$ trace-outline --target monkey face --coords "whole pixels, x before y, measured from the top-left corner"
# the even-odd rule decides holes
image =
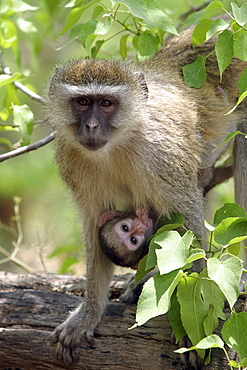
[[[134,251],[139,248],[150,235],[152,235],[153,229],[153,223],[152,219],[148,219],[148,220],[145,224],[138,218],[128,218],[120,221],[115,225],[114,230],[122,242],[126,247],[130,251]]]
[[[103,147],[108,141],[112,128],[109,123],[112,117],[116,112],[118,104],[117,100],[112,97],[100,96],[80,96],[72,99],[71,104],[73,113],[76,118],[75,127],[77,136],[79,141],[81,145],[90,150],[97,150]]]
[[[145,110],[147,98],[147,86],[142,72],[136,72],[128,65],[112,61],[106,61],[89,59],[83,60],[71,62],[63,67],[57,68],[50,84],[49,91],[49,117],[58,135],[74,147],[81,149],[81,151],[93,158],[98,156],[91,153],[105,147],[105,153],[110,149],[118,148],[128,142],[134,137],[138,127],[142,125],[146,118]],[[137,121],[134,117],[138,117]]]

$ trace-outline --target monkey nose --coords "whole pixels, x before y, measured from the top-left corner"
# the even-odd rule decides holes
[[[140,232],[144,232],[146,229],[147,228],[143,225],[139,223],[138,223],[134,225],[132,232],[137,232],[135,233]]]

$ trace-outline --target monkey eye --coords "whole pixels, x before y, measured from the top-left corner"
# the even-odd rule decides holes
[[[90,99],[86,98],[79,98],[77,102],[78,102],[79,105],[84,106],[89,106],[91,103]]]
[[[121,226],[121,227],[124,232],[128,232],[129,230],[128,226],[124,224],[124,225]]]
[[[137,244],[137,240],[133,235],[130,239],[131,244],[136,245]]]
[[[100,104],[102,107],[108,107],[112,105],[112,102],[109,100],[102,100]]]

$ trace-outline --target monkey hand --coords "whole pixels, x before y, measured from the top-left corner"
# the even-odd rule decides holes
[[[187,352],[180,354],[180,356],[181,362],[187,367],[193,368],[195,370],[201,369],[201,368],[203,365],[203,361],[199,355],[195,350]],[[192,344],[189,338],[187,336],[182,338],[178,341],[178,344],[179,348],[186,347],[186,348],[190,348],[192,345]],[[175,335],[173,332],[172,335],[171,341],[174,345],[176,343],[175,339]]]
[[[88,344],[93,347],[94,343],[94,330],[100,320],[101,316],[98,311],[93,312],[87,309],[86,305],[81,304],[77,309],[73,311],[67,319],[61,324],[57,327],[51,335],[51,344],[56,345],[56,357],[61,360],[62,360],[67,364],[78,361],[79,359],[79,348],[81,341],[84,336]]]

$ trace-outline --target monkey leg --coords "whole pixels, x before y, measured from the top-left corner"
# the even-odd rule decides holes
[[[68,364],[77,361],[79,357],[79,348],[81,341],[84,337],[90,346],[94,346],[94,330],[101,319],[103,313],[107,302],[107,295],[109,288],[109,284],[112,277],[114,265],[101,251],[100,247],[95,243],[93,249],[91,244],[87,251],[87,291],[85,301],[77,309],[72,312],[66,320],[55,329],[51,336],[51,344],[56,345],[56,357]],[[91,240],[97,243],[95,233],[91,236]]]

